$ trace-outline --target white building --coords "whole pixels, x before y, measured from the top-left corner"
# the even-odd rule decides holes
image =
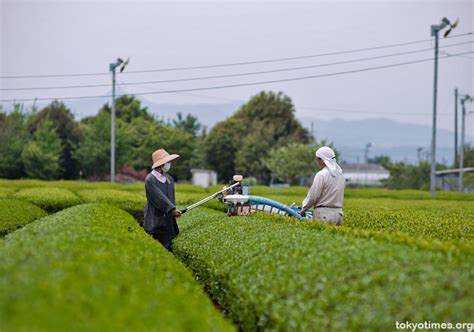
[[[212,170],[198,169],[191,169],[192,177],[192,184],[195,185],[205,187],[212,186],[217,184],[217,174],[216,172]]]
[[[377,164],[367,164],[342,164],[340,165],[344,172],[345,177],[348,185],[356,185],[377,186],[381,186],[382,184],[381,180],[388,179],[390,174],[391,173],[382,166],[383,165]]]

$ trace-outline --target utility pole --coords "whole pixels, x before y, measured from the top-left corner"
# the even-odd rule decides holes
[[[418,165],[420,165],[421,161],[421,153],[423,149],[422,147],[418,147],[417,149]]]
[[[431,25],[431,36],[435,36],[435,45],[434,68],[434,78],[433,101],[433,116],[432,129],[431,152],[431,166],[430,187],[431,197],[435,197],[436,181],[436,173],[435,175],[436,167],[436,122],[437,100],[437,92],[438,70],[439,39],[439,32],[446,27],[449,26],[451,27],[445,32],[444,36],[445,38],[448,36],[452,29],[456,27],[459,21],[456,21],[453,25],[445,16],[439,25]]]
[[[471,97],[468,95],[466,95],[461,98],[462,111],[461,130],[460,156],[460,171],[458,179],[458,188],[460,192],[464,191],[464,183],[463,179],[464,171],[464,152],[465,130],[465,122],[466,110],[465,105],[466,101],[472,101]]]
[[[109,69],[112,73],[112,92],[111,115],[111,150],[110,173],[110,178],[111,182],[115,182],[115,124],[115,95],[116,73],[116,68],[122,64],[120,71],[121,73],[130,60],[128,59],[124,62],[121,58],[117,58],[116,63],[109,63]]]
[[[454,124],[454,160],[453,164],[456,165],[458,161],[458,90],[459,89],[455,88],[455,106],[454,111],[455,109]]]
[[[364,155],[365,163],[368,163],[369,159],[369,150],[372,146],[372,145],[370,142],[366,144],[365,147]]]

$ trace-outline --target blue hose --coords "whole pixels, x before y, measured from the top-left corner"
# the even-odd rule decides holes
[[[301,209],[294,207],[290,207],[279,202],[266,198],[258,196],[248,196],[248,205],[257,207],[261,205],[265,210],[265,206],[270,206],[270,213],[274,213],[278,214],[282,210],[286,215],[297,218],[300,221],[308,219],[312,219],[312,212],[307,210],[304,218],[300,214]]]

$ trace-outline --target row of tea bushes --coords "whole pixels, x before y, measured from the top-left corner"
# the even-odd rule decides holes
[[[228,218],[217,212],[198,210],[181,218],[181,233],[174,245],[175,252],[208,288],[216,300],[245,331],[266,330],[302,330],[386,331],[395,329],[395,321],[425,321],[446,322],[469,321],[473,314],[472,303],[474,292],[472,285],[474,257],[449,252],[423,249],[378,238],[351,236],[349,232],[339,234],[323,229],[312,228],[309,224],[258,217],[236,217]]]
[[[43,217],[48,214],[40,208],[28,202],[19,200],[11,199],[0,199],[0,237],[5,235],[35,220]]]
[[[74,207],[38,220],[7,236],[0,244],[0,313],[1,329],[5,331],[220,331],[230,331],[235,330],[213,306],[195,281],[190,272],[157,242],[146,234],[129,214],[111,205],[87,204]]]
[[[53,213],[64,209],[81,203],[81,201],[75,194],[68,190],[64,189],[48,187],[35,187],[33,188],[28,188],[22,189],[17,192],[13,195],[14,198],[28,201],[34,204],[49,213]]]
[[[377,230],[389,233],[398,232],[413,236],[442,241],[448,241],[463,244],[471,244],[474,239],[474,204],[467,201],[410,201],[379,199],[348,199],[345,209],[344,226],[357,229]]]
[[[107,203],[118,207],[128,212],[133,213],[137,211],[143,211],[146,203],[146,199],[142,196],[138,194],[130,192],[111,189],[98,189],[94,190],[83,190],[78,192],[77,194],[83,202],[88,203]]]
[[[367,199],[347,198],[344,204],[344,227],[380,231],[388,233],[402,233],[415,238],[421,237],[431,240],[448,241],[457,244],[471,244],[474,239],[474,204],[469,201],[413,200]],[[295,201],[296,196],[286,196],[270,195],[267,197],[289,205]],[[215,202],[208,206],[220,211],[226,206]]]

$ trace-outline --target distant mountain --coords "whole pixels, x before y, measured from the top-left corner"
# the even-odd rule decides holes
[[[363,161],[366,144],[370,142],[372,146],[369,150],[369,157],[383,154],[390,156],[392,160],[414,163],[420,158],[425,159],[429,158],[431,139],[431,127],[414,124],[398,122],[384,118],[353,121],[348,121],[341,119],[324,120],[302,116],[301,120],[306,128],[310,129],[313,121],[314,134],[317,140],[326,139],[333,143],[341,151],[342,157],[352,162]],[[442,129],[437,129],[437,161],[445,163],[452,163],[454,151],[454,132]],[[417,148],[423,149],[419,155]],[[467,141],[472,140],[472,137],[467,137]]]

